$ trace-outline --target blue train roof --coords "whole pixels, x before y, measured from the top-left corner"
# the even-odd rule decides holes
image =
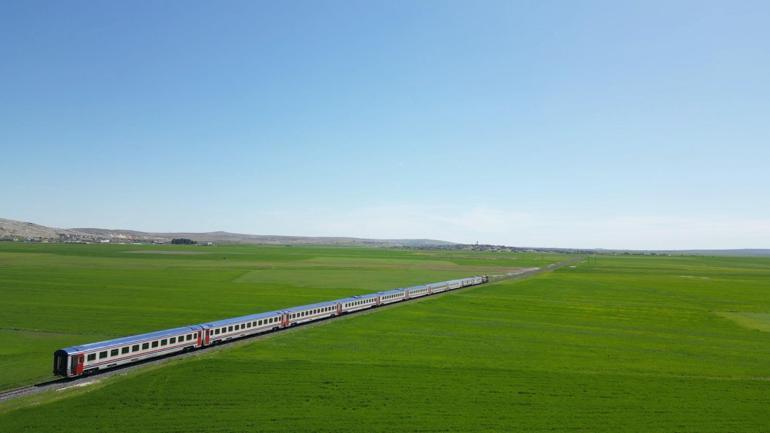
[[[264,318],[273,317],[281,314],[283,311],[269,311],[271,312],[259,313],[250,315],[242,316],[204,323],[200,324],[205,328],[213,328],[235,324],[247,321],[263,319]]]
[[[317,303],[287,308],[288,309],[282,310],[290,313],[298,311],[303,311],[311,309],[324,307],[336,305],[337,301],[326,301],[324,302]]]
[[[124,337],[92,343],[84,344],[61,349],[68,353],[89,351],[118,346],[122,346],[165,337],[169,337],[196,331],[201,330],[200,326],[195,325],[164,330],[131,336]]]
[[[402,293],[407,289],[404,288],[399,288],[397,289],[393,289],[385,291],[379,292],[377,293],[380,295],[386,295]]]
[[[339,299],[334,301],[335,303],[339,302],[340,303],[355,301],[359,300],[368,299],[379,296],[379,293],[369,293],[371,294],[360,295]]]

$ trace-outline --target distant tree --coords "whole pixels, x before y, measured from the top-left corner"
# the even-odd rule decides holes
[[[194,241],[193,240],[185,238],[173,238],[171,242],[172,244],[185,245],[192,245],[198,243]]]

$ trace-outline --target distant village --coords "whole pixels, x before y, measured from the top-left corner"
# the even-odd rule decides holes
[[[30,243],[56,243],[79,244],[118,244],[149,245],[162,245],[166,244],[183,245],[192,245],[213,246],[214,242],[198,242],[192,239],[184,238],[163,239],[161,238],[149,239],[142,237],[134,237],[121,234],[111,235],[110,237],[106,237],[90,234],[83,234],[59,233],[57,237],[49,236],[28,236],[6,235],[0,236],[0,241]]]

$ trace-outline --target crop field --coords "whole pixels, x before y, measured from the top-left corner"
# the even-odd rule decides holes
[[[0,389],[51,379],[52,350],[71,345],[281,308],[404,286],[552,262],[559,257],[539,254],[496,255],[471,253],[406,251],[365,248],[221,246],[211,247],[181,246],[22,244],[0,243]]]
[[[277,334],[252,343],[107,378],[87,386],[0,404],[0,431],[19,432],[153,432],[322,431],[337,432],[418,431],[751,432],[770,431],[770,258],[601,256],[545,275],[481,286]],[[250,311],[257,306],[270,308],[416,282],[556,261],[560,257],[523,254],[420,252],[369,249],[230,247],[218,250],[214,258],[204,254],[126,253],[126,247],[12,246],[0,249],[1,290],[12,299],[0,309],[12,352],[2,352],[3,365],[10,364],[26,381],[35,375],[24,363],[38,359],[31,353],[56,343],[139,331]],[[23,342],[30,335],[38,336],[33,345]],[[5,383],[18,381],[3,371]],[[84,309],[94,317],[78,319]],[[189,247],[183,251],[206,251]]]

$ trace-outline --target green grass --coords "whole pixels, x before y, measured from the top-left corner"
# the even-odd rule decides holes
[[[0,243],[0,389],[51,378],[52,352],[70,345],[185,325],[403,286],[545,263],[553,260],[556,256],[523,254],[513,255],[411,251],[365,248],[222,246],[210,247],[178,246],[25,244]]]
[[[442,432],[446,431],[723,432],[770,432],[770,333],[752,329],[724,316],[723,312],[739,312],[756,321],[770,313],[770,259],[750,258],[680,257],[601,257],[594,262],[527,279],[482,286],[283,333],[250,344],[109,379],[95,386],[0,405],[0,431],[209,432],[267,431],[389,432],[398,431]],[[426,256],[425,260],[468,266],[487,259],[500,266],[504,256],[456,258]],[[300,293],[307,279],[285,275]],[[386,260],[403,260],[379,249],[375,254]],[[346,260],[355,260],[363,251],[350,251]],[[279,284],[279,280],[256,279],[261,284]]]

